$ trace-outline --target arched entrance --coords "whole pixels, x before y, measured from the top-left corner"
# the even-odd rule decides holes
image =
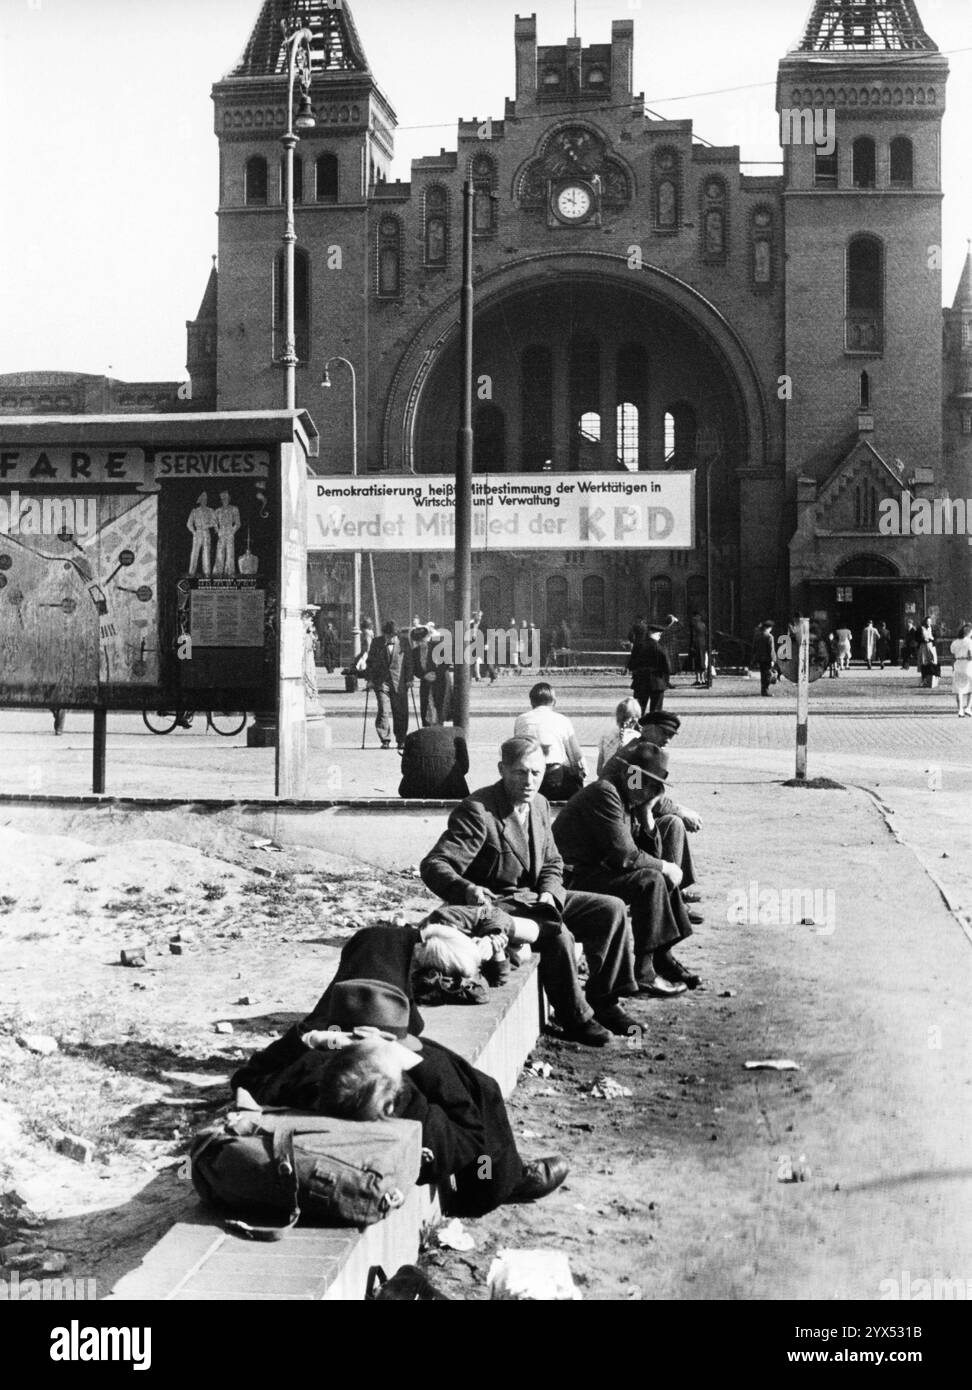
[[[567,623],[575,631],[583,627],[585,578],[599,578],[607,596],[605,627],[596,644],[611,648],[626,631],[634,614],[649,607],[654,579],[672,575],[671,612],[687,615],[687,576],[705,569],[705,487],[694,445],[696,430],[718,435],[720,448],[712,467],[712,550],[717,556],[715,627],[738,631],[743,612],[772,608],[778,566],[764,535],[745,537],[748,511],[741,503],[739,473],[760,471],[760,486],[783,494],[778,426],[745,348],[723,316],[691,287],[654,267],[632,270],[623,257],[603,254],[557,253],[530,257],[481,278],[476,284],[474,371],[477,396],[492,408],[477,410],[474,457],[510,472],[628,472],[700,468],[696,496],[696,552],[675,558],[667,551],[634,551],[629,554],[531,554],[501,562],[515,609],[540,624],[547,618],[547,580],[555,573],[566,582]],[[393,380],[385,415],[383,449],[387,468],[448,475],[455,467],[460,356],[454,297],[434,312],[405,352]],[[667,422],[692,420],[692,428],[673,432]],[[503,422],[501,450],[497,424]]]
[[[928,579],[902,576],[896,564],[881,554],[863,553],[840,562],[835,568],[832,579],[810,582],[810,615],[830,630],[846,626],[853,634],[855,659],[861,654],[861,634],[869,621],[879,628],[882,622],[887,624],[891,637],[891,658],[896,660],[899,640],[903,637],[908,621],[920,621],[925,609]]]

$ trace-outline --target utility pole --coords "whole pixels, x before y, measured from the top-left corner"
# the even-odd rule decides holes
[[[461,353],[460,396],[460,425],[458,433],[455,490],[455,539],[454,636],[461,635],[460,650],[453,652],[454,689],[453,706],[453,725],[464,729],[468,736],[470,716],[470,665],[466,637],[472,613],[472,583],[471,566],[473,437],[472,414],[473,384],[473,331],[472,234],[474,186],[468,177],[463,184],[463,237],[460,321]]]

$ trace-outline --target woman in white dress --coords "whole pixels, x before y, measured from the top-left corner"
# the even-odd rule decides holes
[[[972,624],[964,623],[961,627],[958,637],[952,641],[950,649],[954,660],[952,679],[952,688],[955,695],[959,717],[972,717],[972,672],[969,667],[972,660]]]

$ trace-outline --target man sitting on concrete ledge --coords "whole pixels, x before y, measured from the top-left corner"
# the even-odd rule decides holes
[[[354,1119],[407,1118],[422,1123],[423,1161],[419,1183],[451,1183],[453,1197],[445,1199],[451,1214],[480,1216],[505,1203],[533,1201],[549,1194],[565,1180],[569,1166],[559,1154],[527,1162],[520,1158],[497,1083],[445,1046],[419,1037],[425,1026],[409,992],[413,954],[425,931],[454,930],[441,927],[376,927],[359,930],[344,946],[337,974],[309,1016],[256,1055],[232,1079],[233,1089],[244,1088],[260,1105],[286,1107]]]
[[[697,879],[687,834],[697,832],[703,827],[700,815],[664,793],[651,807],[641,806],[631,815],[634,837],[640,848],[655,856],[676,864],[682,870],[681,897],[685,904],[698,903],[701,899],[695,886]],[[653,714],[649,713],[640,720],[639,741],[665,748],[677,735],[681,726],[679,716],[663,711]],[[695,925],[702,924],[702,915],[689,910],[689,919]],[[636,745],[633,741],[623,752],[629,754]]]
[[[667,789],[668,765],[667,755],[654,744],[629,744],[610,761],[597,781],[576,794],[561,811],[554,827],[554,837],[568,867],[568,881],[572,886],[616,894],[631,906],[638,983],[645,992],[656,995],[678,993],[698,986],[701,980],[670,955],[673,946],[693,933],[689,917],[679,891],[683,875],[679,866],[639,848],[632,833],[631,815],[644,805],[650,810]]]
[[[612,1033],[627,1035],[640,1029],[618,1000],[639,993],[633,969],[633,944],[622,901],[599,893],[564,891],[562,859],[552,836],[548,804],[538,791],[546,770],[541,743],[531,738],[512,738],[501,745],[500,781],[475,792],[452,811],[446,829],[419,867],[422,881],[450,905],[494,903],[515,918],[525,915],[538,923],[536,947],[540,957],[540,978],[566,1039],[598,1047],[610,1042]],[[590,969],[585,998],[578,981],[574,948],[575,937],[584,947]]]

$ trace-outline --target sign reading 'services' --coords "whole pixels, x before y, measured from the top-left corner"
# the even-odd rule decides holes
[[[477,474],[473,480],[472,547],[481,550],[636,549],[690,549],[694,547],[694,471],[657,473],[533,474]],[[309,479],[307,548],[333,550],[434,551],[451,547],[455,534],[454,480],[449,476],[419,475],[412,477],[346,477]]]

